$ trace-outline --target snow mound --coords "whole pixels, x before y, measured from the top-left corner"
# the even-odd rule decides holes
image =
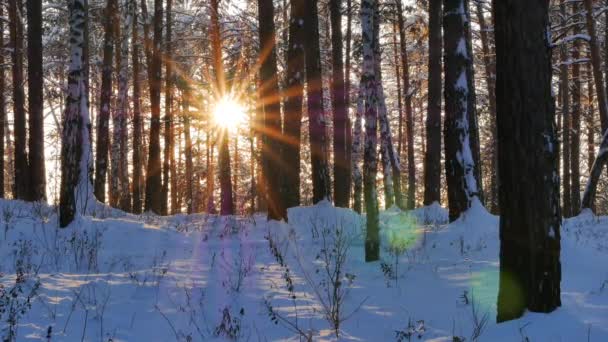
[[[447,224],[449,220],[449,215],[447,209],[443,208],[438,202],[435,202],[430,205],[413,210],[412,213],[417,219],[419,223],[427,225],[440,225]]]

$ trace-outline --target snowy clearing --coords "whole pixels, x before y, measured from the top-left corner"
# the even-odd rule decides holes
[[[264,217],[222,217],[199,215],[165,217],[127,215],[114,210],[100,210],[91,217],[80,218],[67,229],[57,229],[55,210],[44,205],[4,200],[0,202],[0,280],[4,287],[0,295],[3,338],[15,332],[18,341],[201,341],[224,340],[264,341],[297,341],[308,337],[315,341],[347,340],[354,341],[521,341],[608,341],[608,218],[584,214],[565,221],[562,234],[562,307],[550,315],[527,313],[523,318],[499,325],[495,323],[498,280],[498,218],[487,213],[478,203],[458,221],[446,226],[447,212],[436,206],[405,213],[393,208],[381,214],[382,262],[364,263],[362,218],[350,210],[334,208],[325,201],[314,207],[300,207],[289,210],[290,223],[267,222]],[[338,321],[339,339],[334,333]]]

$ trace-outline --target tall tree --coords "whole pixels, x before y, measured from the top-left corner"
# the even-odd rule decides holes
[[[111,204],[125,211],[131,211],[131,204],[129,187],[128,166],[128,129],[127,125],[128,117],[128,71],[129,49],[129,37],[132,23],[131,10],[127,8],[123,13],[121,21],[123,28],[117,28],[116,35],[117,49],[116,54],[118,77],[118,93],[116,101],[116,107],[113,113],[113,133],[111,159],[111,168],[112,172],[111,187]],[[130,6],[130,2],[125,1],[125,5]]]
[[[133,110],[133,136],[132,165],[133,169],[132,176],[132,212],[135,214],[140,214],[142,210],[142,189],[143,185],[142,172],[142,128],[141,105],[140,64],[140,57],[138,27],[137,0],[129,0],[133,3],[131,5],[133,21],[132,30],[132,56],[133,88],[132,92]]]
[[[151,51],[151,56],[149,67],[149,81],[150,93],[151,113],[150,130],[147,171],[146,174],[146,185],[145,210],[160,214],[162,207],[162,192],[160,140],[160,130],[161,126],[160,117],[160,100],[162,63],[161,52],[163,5],[163,0],[154,0],[154,13],[153,26],[154,36]]]
[[[482,49],[485,81],[488,93],[488,107],[491,133],[490,148],[490,173],[489,177],[490,183],[486,198],[486,203],[491,211],[498,212],[498,171],[496,117],[495,77],[496,70],[495,69],[494,52],[490,40],[490,34],[494,31],[488,25],[485,18],[483,7],[481,1],[475,1],[476,14],[479,26]]]
[[[569,214],[573,216],[578,215],[581,203],[580,192],[580,142],[581,114],[582,110],[581,105],[581,101],[582,97],[581,92],[582,84],[580,68],[581,64],[576,62],[572,66],[572,109],[569,134],[570,136],[570,145],[563,144],[564,150],[570,148],[570,178],[571,193],[565,193],[564,197],[569,196],[571,206]],[[577,61],[580,59],[580,40],[576,39],[573,43],[572,50],[572,60]],[[579,12],[580,5],[574,4],[574,13]],[[565,212],[563,216],[568,216]]]
[[[165,57],[165,107],[164,130],[165,137],[164,152],[163,175],[163,186],[162,190],[163,198],[163,210],[165,214],[169,213],[168,207],[169,193],[169,188],[171,188],[171,207],[170,214],[177,213],[177,180],[175,160],[174,156],[175,142],[173,106],[173,77],[172,42],[172,28],[173,24],[172,17],[172,12],[173,0],[167,0],[166,5],[166,20]]]
[[[500,204],[500,272],[497,322],[519,318],[526,309],[535,312],[550,312],[561,305],[560,296],[561,267],[560,260],[560,233],[561,219],[559,203],[559,180],[557,166],[557,145],[554,101],[551,88],[552,69],[548,11],[549,1],[537,1],[515,0],[509,1],[493,0],[496,39],[497,75],[496,89],[499,148]]]
[[[42,0],[27,0],[27,14],[28,24],[27,28],[28,38],[28,88],[29,140],[29,181],[29,199],[35,201],[42,200],[46,200],[46,182],[44,148],[44,126],[43,103],[43,53],[42,40],[43,36],[42,23]]]
[[[305,2],[304,12],[305,11],[304,29],[306,33],[304,43],[306,54],[306,75],[307,105],[309,121],[309,131],[312,169],[313,197],[313,204],[331,197],[331,178],[329,172],[327,144],[327,124],[323,106],[323,93],[321,59],[319,35],[319,24],[317,4],[319,0],[309,0]]]
[[[562,150],[563,154],[562,161],[562,177],[563,193],[562,212],[564,216],[569,217],[572,211],[570,192],[571,194],[570,183],[571,185],[570,167],[570,114],[571,110],[570,105],[570,85],[569,66],[567,62],[569,56],[568,49],[568,45],[565,41],[560,48],[560,58],[562,62],[560,65],[560,76],[562,116]],[[562,25],[565,27],[568,13],[565,1],[561,0],[560,5],[560,12],[562,19]],[[569,30],[564,31],[567,34]]]
[[[104,43],[102,67],[102,74],[99,107],[99,112],[97,122],[96,156],[95,163],[95,179],[94,184],[95,196],[101,203],[105,202],[106,186],[106,181],[108,165],[109,139],[109,124],[112,100],[112,84],[114,41],[116,22],[116,18],[118,11],[117,0],[107,0],[104,18]]]
[[[332,58],[332,82],[331,86],[334,129],[333,141],[334,151],[334,193],[335,205],[339,207],[348,207],[349,203],[350,173],[350,168],[348,155],[350,152],[350,147],[347,143],[348,132],[350,131],[350,125],[348,117],[348,102],[347,95],[345,91],[343,55],[342,12],[342,0],[330,0],[329,4],[331,24]]]
[[[304,6],[305,0],[291,0],[289,31],[289,41],[287,53],[287,78],[285,96],[284,134],[285,142],[282,147],[282,159],[285,171],[282,176],[284,180],[283,188],[284,202],[284,209],[300,205],[300,162],[303,91],[305,68],[305,57],[304,40],[305,36],[304,23],[305,18]]]
[[[365,258],[367,262],[377,261],[379,257],[379,213],[378,198],[376,188],[377,160],[377,131],[378,113],[377,84],[375,68],[375,45],[379,43],[375,41],[374,26],[375,12],[379,9],[376,0],[362,0],[361,4],[362,46],[363,58],[361,87],[364,101],[365,123],[364,172],[363,171],[364,194],[367,218],[366,223]]]
[[[472,60],[466,45],[468,13],[465,9],[466,0],[444,0],[444,15],[443,19],[444,43],[443,47],[445,52],[444,65],[445,83],[444,87],[445,101],[444,143],[445,149],[445,162],[450,221],[458,219],[462,213],[469,209],[474,198],[480,195],[475,172],[475,161],[473,149],[473,139],[470,132],[471,126],[470,119],[475,108],[471,100],[470,77],[469,69],[471,68]]]
[[[6,113],[5,87],[6,87],[4,76],[5,76],[4,68],[0,68],[0,157],[0,198],[5,198],[5,157],[5,137]],[[4,65],[5,60],[4,41],[4,21],[0,20],[0,65]],[[0,6],[0,17],[4,17],[4,6]]]
[[[282,219],[287,219],[285,204],[281,195],[281,176],[279,172],[281,165],[275,157],[281,155],[282,130],[281,119],[281,106],[277,73],[276,42],[274,21],[264,18],[274,18],[274,6],[272,0],[258,0],[260,50],[262,57],[260,72],[260,93],[262,109],[264,118],[262,127],[264,136],[262,149],[263,157],[264,174],[266,178],[266,189],[268,205],[268,218],[277,220]]]
[[[219,143],[218,156],[221,199],[220,215],[230,215],[234,214],[234,204],[232,188],[232,182],[229,145],[229,128],[223,127],[219,136]],[[228,95],[226,88],[226,81],[225,77],[222,53],[222,40],[219,21],[219,0],[211,0],[211,21],[210,26],[212,45],[212,55],[215,78],[215,90],[219,101],[223,100],[224,97]]]
[[[429,0],[429,52],[428,75],[428,102],[426,124],[426,148],[424,162],[424,181],[425,185],[424,198],[424,204],[429,205],[435,202],[440,202],[441,164],[441,70],[442,36],[441,30],[442,18],[441,0]]]
[[[26,200],[30,197],[29,185],[28,181],[29,175],[26,135],[26,115],[24,105],[25,98],[23,76],[23,47],[22,0],[9,0],[9,19],[10,23],[9,27],[12,69],[13,95],[14,135],[14,198]]]
[[[91,164],[90,123],[83,68],[84,24],[86,19],[83,0],[70,0],[69,4],[70,40],[70,60],[68,72],[68,81],[66,105],[62,126],[61,169],[61,176],[59,218],[60,227],[65,227],[71,223],[77,214],[86,211],[88,205],[93,205],[95,200],[90,179]]]
[[[405,104],[405,113],[407,148],[407,165],[408,183],[407,187],[408,191],[406,208],[413,209],[415,205],[416,183],[416,173],[414,149],[414,125],[413,118],[412,95],[410,81],[410,71],[408,54],[407,50],[406,33],[403,10],[401,1],[397,0],[397,14],[401,54],[401,68],[402,75],[403,93]]]

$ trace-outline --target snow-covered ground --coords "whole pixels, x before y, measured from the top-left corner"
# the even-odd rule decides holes
[[[44,205],[0,200],[0,282],[5,287],[0,293],[1,338],[16,330],[16,341],[189,341],[242,340],[246,341],[311,340],[394,341],[473,341],[478,334],[478,341],[608,341],[608,218],[585,214],[565,221],[562,236],[562,308],[551,314],[528,313],[521,319],[497,325],[495,321],[498,278],[498,220],[478,204],[456,223],[446,225],[447,212],[436,206],[405,213],[395,209],[381,213],[382,262],[364,263],[363,219],[350,210],[332,208],[328,203],[289,210],[290,223],[267,222],[263,216],[230,218],[202,215],[165,217],[126,215],[114,210],[97,210],[94,216],[81,218],[67,229],[58,230],[54,210]],[[335,322],[340,322],[336,339]]]

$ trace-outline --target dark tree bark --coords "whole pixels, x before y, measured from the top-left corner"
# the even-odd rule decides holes
[[[569,57],[568,48],[567,44],[563,44],[560,48],[560,59],[562,62],[560,65],[560,76],[562,116],[562,120],[561,124],[562,138],[561,150],[563,154],[561,166],[562,168],[562,181],[563,191],[562,214],[568,218],[572,211],[570,192],[571,193],[570,183],[571,185],[570,166],[570,114],[571,110],[570,105],[570,86],[569,67],[566,62]],[[564,0],[560,4],[560,13],[563,18],[562,25],[566,24],[565,20],[568,13]]]
[[[154,0],[154,36],[152,49],[151,64],[149,67],[151,76],[149,79],[151,110],[150,135],[149,141],[148,162],[146,176],[146,187],[145,210],[160,214],[162,207],[162,190],[160,144],[160,102],[161,80],[161,51],[163,4],[163,0]]]
[[[341,10],[342,0],[330,0],[329,6],[331,23],[332,59],[332,82],[331,86],[334,127],[333,143],[334,147],[334,195],[335,205],[339,207],[348,207],[349,203],[350,173],[350,167],[348,155],[350,151],[347,141],[348,132],[350,131],[350,126],[348,118],[348,103],[345,90],[344,76],[343,53],[342,18]]]
[[[5,131],[4,128],[6,124],[6,100],[4,96],[4,93],[6,86],[4,75],[4,68],[0,68],[0,157],[0,198],[4,198],[4,166],[5,168],[4,159],[4,135]],[[4,46],[4,21],[0,19],[0,65],[4,65],[4,49],[2,49]],[[0,17],[4,17],[4,6],[0,6]]]
[[[142,167],[142,128],[141,105],[140,64],[140,56],[138,31],[137,0],[131,0],[133,9],[132,42],[133,85],[133,146],[132,163],[133,167],[132,182],[132,210],[134,214],[140,214],[142,210],[142,190],[143,186]]]
[[[426,123],[426,148],[424,162],[424,181],[425,185],[424,200],[424,205],[429,205],[435,202],[440,202],[441,198],[440,188],[441,184],[441,84],[441,68],[442,36],[441,29],[442,17],[441,0],[429,0],[429,39],[428,88],[428,103]]]
[[[350,102],[351,98],[351,81],[350,79],[351,71],[352,30],[352,15],[353,10],[352,5],[352,0],[347,0],[346,6],[347,25],[345,39],[345,68],[344,72],[345,76],[345,83],[344,87],[347,118],[347,129],[346,138],[347,160],[349,167],[349,175],[348,194],[349,202],[351,198],[353,178],[352,179],[353,172],[353,149],[352,151],[353,143],[353,125],[349,115]]]
[[[27,0],[28,35],[28,95],[29,104],[28,108],[29,120],[29,173],[30,171],[29,184],[30,192],[29,199],[33,201],[46,200],[46,183],[44,149],[44,135],[43,96],[43,62],[42,58],[43,54],[42,39],[42,0]]]
[[[6,110],[5,87],[6,87],[5,80],[5,75],[4,68],[0,68],[0,198],[5,198],[5,180],[4,176],[5,172],[5,125],[7,124],[6,119]],[[0,20],[0,65],[4,65],[5,61],[4,40],[4,21]],[[0,17],[4,17],[4,6],[0,6]]]
[[[576,216],[580,211],[581,202],[580,193],[580,140],[581,118],[581,80],[580,63],[574,63],[572,67],[572,109],[569,134],[570,136],[570,146],[564,144],[564,150],[570,147],[570,180],[571,184],[570,193],[564,193],[564,202],[566,197],[570,196],[570,216]],[[576,61],[580,58],[580,44],[578,39],[573,42],[572,59]],[[578,12],[580,8],[577,3],[574,7],[574,13]],[[566,217],[568,216],[564,213]]]
[[[283,160],[285,166],[283,190],[284,200],[284,209],[300,205],[300,161],[302,116],[303,88],[305,76],[304,23],[304,0],[291,0],[289,31],[289,41],[287,53],[287,89],[284,93],[285,97],[285,106],[284,127],[285,143],[282,150]],[[286,212],[282,212],[281,216],[286,216]]]
[[[70,24],[70,58],[66,106],[62,126],[61,169],[61,177],[59,215],[59,227],[65,227],[71,223],[77,213],[86,211],[87,205],[94,200],[90,179],[91,155],[91,147],[89,139],[90,125],[83,68],[83,57],[84,36],[83,27],[86,20],[83,0],[71,0],[69,4]]]
[[[591,61],[595,84],[602,132],[606,132],[608,129],[608,111],[606,95],[606,90],[603,83],[603,77],[601,69],[601,58],[599,49],[599,45],[596,33],[595,21],[593,17],[593,4],[592,0],[583,0],[586,17],[586,24],[588,33],[590,37],[590,43]]]
[[[551,312],[561,305],[560,296],[561,267],[560,260],[560,235],[561,217],[559,205],[559,181],[557,166],[557,145],[554,100],[551,93],[552,56],[549,38],[548,1],[531,2],[524,0],[503,1],[493,0],[495,24],[497,65],[497,78],[496,82],[500,195],[500,275],[497,322],[501,322],[521,317],[526,309],[533,312]]]
[[[327,149],[328,145],[327,138],[326,119],[323,106],[323,97],[322,74],[320,48],[318,11],[317,6],[318,0],[309,0],[305,2],[304,12],[305,11],[304,29],[306,33],[304,43],[306,54],[306,59],[307,105],[309,120],[309,129],[311,156],[313,191],[313,203],[317,203],[320,201],[331,198],[331,178],[329,173],[328,156]]]
[[[587,76],[588,106],[585,119],[586,119],[587,133],[587,163],[589,174],[595,159],[595,118],[594,99],[593,76],[591,68],[587,68],[588,75]]]
[[[274,6],[272,0],[258,0],[260,50],[265,54],[260,69],[260,81],[263,86],[260,89],[260,93],[263,115],[263,124],[262,129],[264,137],[262,146],[264,173],[266,178],[268,210],[268,218],[273,220],[288,219],[281,186],[281,162],[275,157],[281,155],[282,134],[281,121],[281,107],[277,68],[275,26],[273,21],[264,18],[274,18]]]
[[[186,197],[187,213],[190,214],[194,213],[195,209],[194,196],[194,181],[193,168],[194,170],[193,162],[192,141],[190,132],[191,128],[190,122],[191,116],[189,109],[190,93],[188,85],[186,85],[182,95],[184,104],[183,107],[184,139],[185,143],[184,153],[185,161],[186,193]]]
[[[108,0],[106,6],[104,27],[105,33],[103,54],[100,105],[99,113],[97,123],[97,137],[95,167],[95,181],[94,186],[95,196],[101,203],[105,202],[106,188],[106,181],[108,165],[109,142],[109,123],[112,103],[113,59],[115,29],[117,24],[116,19],[118,9],[116,0]]]
[[[27,200],[30,196],[30,189],[28,181],[29,176],[26,133],[26,115],[24,105],[25,100],[23,76],[23,43],[22,4],[21,0],[9,0],[9,19],[10,23],[9,27],[12,69],[13,95],[14,135],[14,197],[17,199]]]
[[[444,0],[443,36],[445,82],[444,86],[445,108],[444,136],[446,179],[448,190],[449,217],[451,222],[458,219],[460,215],[470,208],[473,198],[479,196],[478,183],[476,179],[473,137],[471,133],[472,125],[469,119],[476,114],[471,114],[475,109],[471,99],[472,94],[469,80],[472,61],[466,42],[468,14],[465,8],[465,0]]]
[[[485,196],[487,205],[492,212],[498,212],[498,170],[497,143],[496,120],[495,71],[494,52],[490,43],[490,38],[489,34],[491,30],[487,25],[481,1],[475,1],[476,10],[476,14],[480,28],[480,38],[482,45],[483,60],[486,86],[488,91],[488,102],[491,134],[490,163],[489,188]]]
[[[407,167],[408,181],[407,209],[413,209],[415,206],[416,182],[416,174],[414,144],[414,125],[412,101],[412,95],[410,81],[409,59],[407,51],[406,30],[404,22],[403,11],[401,1],[396,1],[398,14],[398,23],[400,42],[401,53],[402,73],[403,93],[405,104],[405,112],[407,148]]]

